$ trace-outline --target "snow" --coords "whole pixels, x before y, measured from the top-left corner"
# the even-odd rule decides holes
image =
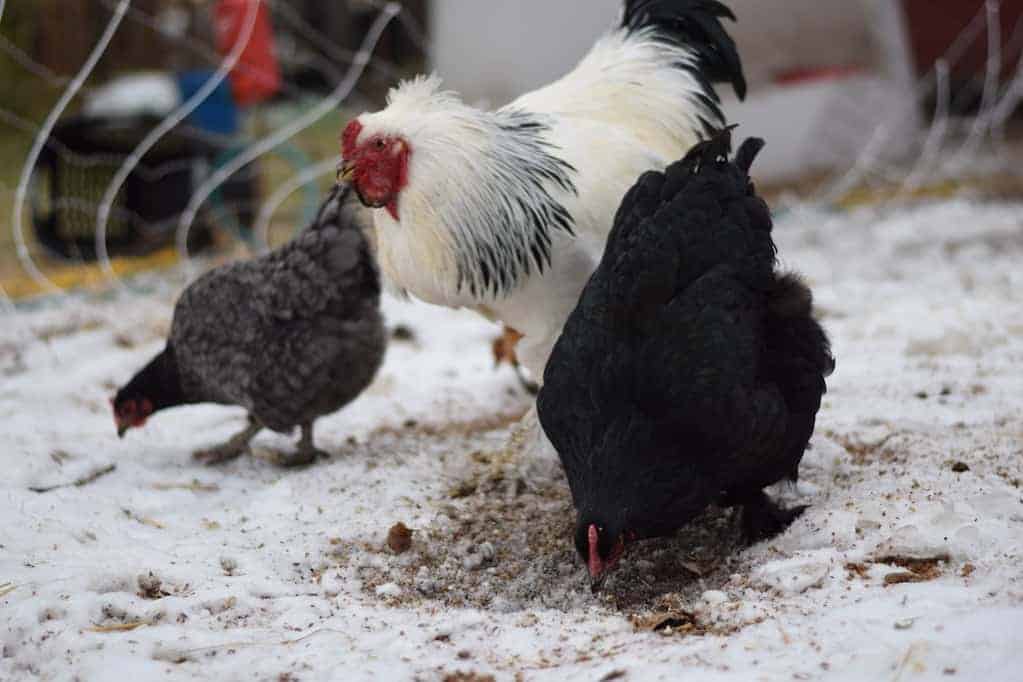
[[[602,595],[592,596],[571,545],[572,509],[563,480],[523,481],[508,439],[512,423],[529,405],[510,368],[494,369],[489,343],[498,330],[473,315],[387,300],[388,322],[413,330],[413,340],[394,341],[377,382],[358,402],[318,423],[317,441],[332,457],[307,469],[283,470],[268,461],[267,452],[292,447],[295,439],[263,432],[253,456],[214,468],[193,462],[190,452],[224,439],[244,424],[240,410],[199,405],[159,415],[118,441],[106,399],[158,349],[168,324],[174,287],[153,280],[148,293],[102,299],[77,297],[5,320],[0,335],[0,519],[0,680],[280,680],[443,679],[458,672],[511,680],[687,679],[696,680],[1014,680],[1023,668],[1023,372],[1023,206],[958,200],[913,208],[838,214],[800,208],[781,215],[775,228],[782,259],[811,282],[838,361],[797,488],[777,490],[788,502],[811,505],[789,531],[772,541],[744,549],[730,511],[711,510],[675,538],[634,547]],[[400,521],[413,530],[411,548],[399,553],[387,547],[388,530]]]

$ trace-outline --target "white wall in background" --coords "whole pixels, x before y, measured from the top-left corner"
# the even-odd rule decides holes
[[[769,143],[757,166],[757,176],[765,180],[784,180],[829,167],[842,168],[851,165],[879,125],[907,126],[910,130],[890,143],[909,142],[917,122],[914,109],[905,105],[911,85],[898,10],[892,0],[725,0],[739,20],[726,26],[739,45],[751,89],[747,103],[737,103],[728,88],[720,89],[729,120],[743,124],[739,135],[762,135]],[[586,53],[597,37],[614,25],[620,13],[620,0],[432,0],[430,17],[436,68],[448,87],[459,92],[471,103],[498,105],[564,74]],[[855,66],[865,71],[858,77],[778,88],[772,85],[777,76],[789,70],[820,67]]]
[[[728,23],[727,28],[740,47],[747,77],[752,90],[769,85],[780,74],[800,68],[815,67],[855,66],[868,69],[878,67],[880,60],[868,14],[863,2],[856,0],[724,0],[737,16],[737,23]]]
[[[486,100],[493,104],[502,104],[567,72],[585,55],[597,37],[613,26],[620,12],[620,0],[432,0],[430,21],[436,69],[451,89],[461,92],[468,101]]]
[[[431,17],[436,68],[450,86],[471,99],[486,99],[500,104],[565,73],[586,53],[596,38],[615,23],[620,13],[621,0],[432,0]],[[727,22],[727,29],[740,45],[752,89],[768,85],[776,74],[798,67],[852,65],[872,68],[883,62],[867,7],[878,0],[725,0],[737,16],[738,23]]]

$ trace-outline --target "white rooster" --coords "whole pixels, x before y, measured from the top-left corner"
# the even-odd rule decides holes
[[[519,357],[534,378],[540,379],[549,354],[581,292],[600,259],[619,204],[627,191],[645,171],[660,171],[725,123],[713,82],[729,82],[741,98],[745,93],[745,81],[736,47],[720,23],[723,16],[735,20],[729,9],[716,0],[626,0],[620,26],[599,40],[578,66],[565,77],[492,112],[465,105],[456,94],[442,90],[438,77],[420,77],[401,84],[389,94],[387,108],[353,119],[342,134],[341,179],[352,183],[363,205],[372,208],[380,265],[390,283],[400,291],[432,304],[472,309],[523,334]]]

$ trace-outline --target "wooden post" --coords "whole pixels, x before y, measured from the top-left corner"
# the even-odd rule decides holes
[[[78,71],[89,52],[96,38],[93,21],[98,3],[87,0],[35,0],[39,5],[39,20],[37,24],[37,48],[38,60],[46,67],[59,75],[70,76]]]

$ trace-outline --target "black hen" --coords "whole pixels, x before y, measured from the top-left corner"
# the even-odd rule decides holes
[[[631,541],[672,534],[711,504],[742,505],[744,530],[752,541],[783,530],[803,509],[784,511],[767,498],[762,489],[786,477],[794,480],[834,363],[826,335],[811,314],[812,294],[796,276],[777,273],[770,210],[756,194],[747,173],[763,141],[747,140],[730,163],[730,134],[727,130],[712,140],[701,143],[664,173],[646,173],[623,199],[602,260],[570,317],[548,363],[538,403],[540,421],[562,459],[578,515],[574,542],[597,587]]]
[[[245,453],[253,436],[264,427],[284,433],[302,427],[298,452],[281,463],[293,465],[311,462],[318,453],[313,445],[313,420],[347,405],[370,384],[382,361],[387,340],[379,307],[380,291],[379,276],[367,239],[357,223],[350,190],[338,186],[324,203],[314,223],[289,243],[262,257],[213,269],[190,285],[178,299],[166,348],[120,390],[112,402],[119,434],[142,424],[153,412],[180,405],[207,402],[242,406],[249,411],[249,426],[222,446],[195,454],[198,458],[217,463]]]

